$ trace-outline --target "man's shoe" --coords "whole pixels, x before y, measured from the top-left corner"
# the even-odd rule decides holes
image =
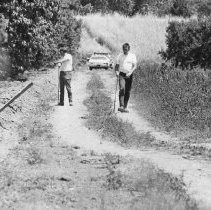
[[[126,107],[125,109],[124,107],[123,112],[128,113],[129,113],[129,111]]]
[[[73,106],[73,103],[71,102],[69,102],[69,106]]]
[[[60,106],[64,106],[64,103],[60,102],[57,104]]]
[[[118,111],[123,112],[124,108],[122,106],[118,108]]]

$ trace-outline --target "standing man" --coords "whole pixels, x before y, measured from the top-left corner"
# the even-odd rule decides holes
[[[118,109],[118,111],[123,112],[129,112],[129,110],[127,108],[128,102],[130,97],[130,93],[132,85],[133,77],[133,73],[137,66],[137,62],[135,54],[130,53],[130,46],[128,43],[124,43],[126,44],[123,44],[123,53],[120,54],[117,58],[116,64],[115,67],[115,71],[118,78],[119,75],[119,89],[120,87],[119,94],[119,100],[120,106]]]
[[[61,64],[60,69],[59,79],[60,83],[60,101],[58,105],[63,106],[64,104],[64,87],[66,86],[69,101],[69,105],[72,106],[72,98],[71,83],[73,67],[73,64],[72,55],[68,53],[69,52],[65,49],[63,47],[60,51],[60,53],[64,57],[54,63],[56,64],[60,63]]]

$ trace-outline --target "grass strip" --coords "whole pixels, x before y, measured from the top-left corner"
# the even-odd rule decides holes
[[[129,123],[117,118],[117,117],[113,112],[113,104],[112,99],[103,92],[104,86],[103,82],[100,79],[99,75],[93,74],[91,79],[87,85],[87,89],[91,91],[91,96],[84,102],[87,107],[89,112],[89,116],[87,122],[87,126],[90,128],[100,132],[102,135],[102,137],[108,137],[112,140],[119,143],[129,146],[135,145],[136,146],[141,146],[148,145],[155,140],[149,133],[140,133],[136,132],[131,123]]]

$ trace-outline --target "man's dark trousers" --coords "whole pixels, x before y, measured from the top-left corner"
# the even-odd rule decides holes
[[[119,91],[119,99],[120,107],[128,108],[127,107],[130,96],[130,93],[132,85],[133,78],[133,74],[128,77],[126,77],[126,74],[122,72],[120,72],[119,77],[119,86],[120,90]]]
[[[59,77],[60,81],[60,103],[63,104],[64,104],[64,87],[66,86],[67,91],[68,95],[69,102],[72,102],[72,95],[71,86],[72,72],[70,71],[61,71],[60,74],[60,79]]]

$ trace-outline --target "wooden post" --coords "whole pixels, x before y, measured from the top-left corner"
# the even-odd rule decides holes
[[[32,82],[29,84],[23,89],[15,96],[9,101],[1,108],[0,107],[0,112],[1,112],[12,103],[26,91],[34,84]]]

